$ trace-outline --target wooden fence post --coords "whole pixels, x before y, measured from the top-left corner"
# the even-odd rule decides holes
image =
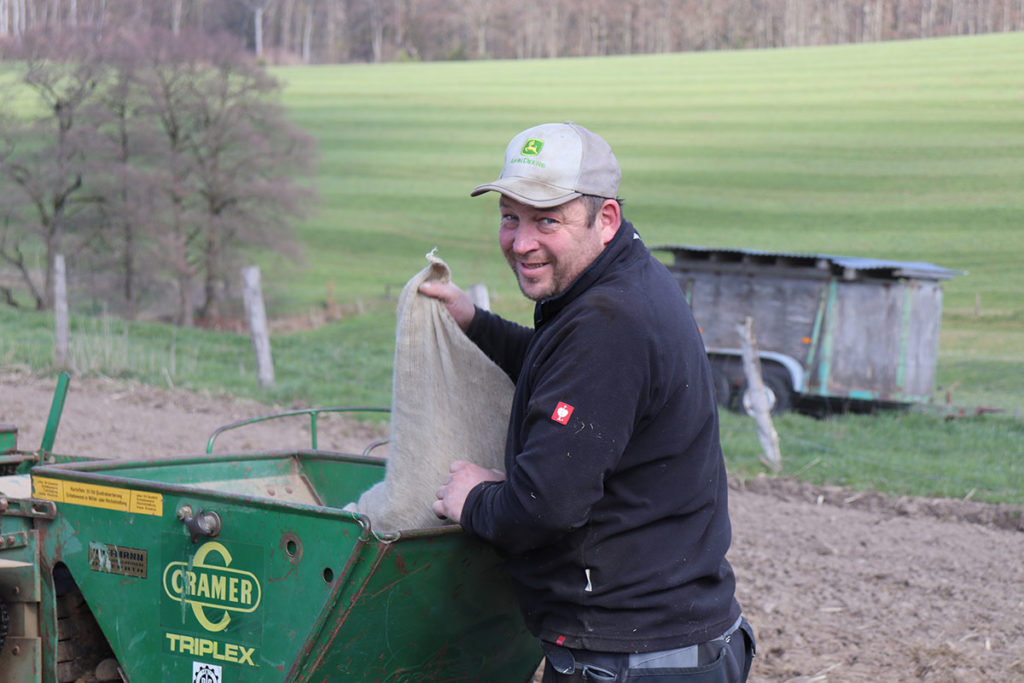
[[[64,255],[58,254],[54,258],[54,301],[55,323],[55,345],[54,362],[57,367],[67,368],[69,359],[69,317],[67,295],[66,272]]]
[[[259,266],[251,266],[242,269],[243,287],[243,298],[252,341],[256,357],[258,380],[262,389],[274,385],[274,371],[267,323],[261,287]]]
[[[758,427],[758,435],[763,451],[761,461],[773,471],[778,473],[782,469],[779,440],[771,418],[753,331],[753,319],[748,316],[743,324],[736,326],[740,336],[743,363],[753,414]]]

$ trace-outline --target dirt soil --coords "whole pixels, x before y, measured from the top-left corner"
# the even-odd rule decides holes
[[[1024,520],[1021,509],[960,501],[896,498],[835,488],[815,487],[786,479],[762,477],[732,483],[730,504],[735,535],[730,557],[738,576],[738,597],[757,633],[759,650],[750,681],[834,682],[945,681],[959,682],[1024,681]],[[73,379],[54,448],[55,452],[121,458],[155,455],[184,455],[204,452],[209,434],[222,424],[276,410],[251,401],[153,388],[102,379]],[[28,451],[39,447],[56,381],[0,369],[0,422],[19,426],[19,446]],[[308,419],[287,427],[265,423],[224,435],[216,450],[304,447],[309,441]],[[382,431],[337,418],[321,425],[320,447],[358,453]]]

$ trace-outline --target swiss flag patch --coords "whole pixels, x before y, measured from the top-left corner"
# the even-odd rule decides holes
[[[563,402],[559,402],[550,418],[556,422],[563,425],[567,425],[575,407]]]

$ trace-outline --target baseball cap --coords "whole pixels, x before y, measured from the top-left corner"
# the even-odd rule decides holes
[[[572,122],[542,124],[523,131],[514,137],[506,148],[504,167],[499,178],[492,182],[474,187],[471,197],[490,191],[498,192],[522,203],[539,208],[555,207],[585,194],[616,199],[621,176],[621,169],[608,143],[598,135]]]

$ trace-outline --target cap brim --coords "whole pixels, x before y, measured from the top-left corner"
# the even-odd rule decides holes
[[[491,191],[497,192],[521,203],[538,208],[549,208],[558,206],[581,196],[579,192],[571,191],[531,180],[519,178],[505,178],[475,187],[469,196],[476,196]]]

